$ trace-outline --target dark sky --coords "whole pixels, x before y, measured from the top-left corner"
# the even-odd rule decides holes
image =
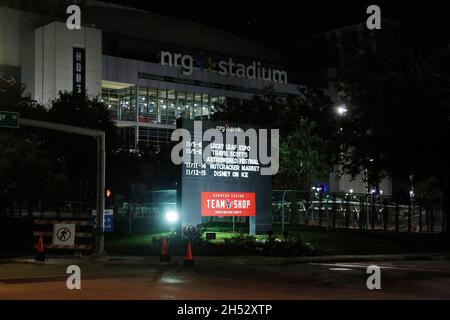
[[[198,0],[194,1],[115,0],[114,0],[103,0],[109,2],[114,2],[158,13],[179,17],[209,25],[275,46],[281,43],[288,43],[290,38],[309,35],[360,22],[364,22],[367,18],[366,9],[369,4],[378,4],[381,9],[382,17],[397,20],[419,37],[440,39],[444,38],[449,39],[450,27],[450,11],[444,1],[431,0],[427,1],[400,0],[380,1],[333,1],[313,0],[309,1],[299,0],[281,0],[257,1],[253,0],[203,1]]]

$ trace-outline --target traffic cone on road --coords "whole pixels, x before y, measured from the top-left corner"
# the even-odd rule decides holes
[[[160,258],[160,262],[170,262],[171,258],[169,254],[168,255],[167,242],[165,238],[163,238],[161,253]]]
[[[43,237],[42,233],[40,233],[38,242],[36,250],[35,259],[37,261],[45,261],[46,259],[45,245],[44,244]]]
[[[193,259],[191,245],[190,240],[188,243],[187,252],[184,261],[184,266],[192,266],[194,265],[194,261]]]

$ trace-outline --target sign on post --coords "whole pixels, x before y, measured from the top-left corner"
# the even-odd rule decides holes
[[[103,223],[104,232],[113,232],[113,209],[105,209],[104,214],[104,225]]]
[[[56,245],[74,245],[75,243],[75,224],[54,224],[53,227],[53,244]]]
[[[113,232],[113,209],[104,209],[103,231],[104,232]],[[92,210],[92,214],[94,221],[93,225],[93,229],[96,230],[97,222],[97,210]]]
[[[5,111],[0,111],[0,127],[17,128],[19,128],[19,113],[15,112]]]

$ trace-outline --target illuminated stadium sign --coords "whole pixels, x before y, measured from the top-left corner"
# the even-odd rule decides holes
[[[220,74],[220,75],[257,80],[261,80],[270,82],[287,84],[287,72],[282,70],[274,69],[262,65],[262,63],[258,61],[254,61],[249,65],[235,62],[231,57],[226,60],[214,61],[210,56],[204,61],[199,62],[195,60],[193,56],[179,53],[173,53],[166,51],[162,51],[160,54],[160,64],[163,66],[167,66],[181,68],[184,75],[191,75],[195,66],[199,64],[205,67],[201,69]]]
[[[252,132],[268,131],[264,129],[256,129],[247,125],[206,121],[178,120],[178,128],[185,130],[172,133],[172,141],[180,141],[172,150],[172,161],[182,167],[178,184],[177,201],[182,225],[196,225],[206,221],[207,217],[249,217],[250,233],[264,233],[272,228],[272,206],[271,183],[272,175],[278,171],[277,159],[268,161],[268,151],[272,155],[276,153],[272,147],[272,139],[259,134],[251,135]],[[173,156],[180,154],[180,159]]]
[[[84,48],[80,48],[74,47],[73,50],[73,92],[79,94],[84,94],[86,86],[85,73],[85,62],[86,52]]]

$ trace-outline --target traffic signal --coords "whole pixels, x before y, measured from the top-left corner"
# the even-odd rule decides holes
[[[111,188],[110,190],[109,188],[105,190],[105,208],[112,208],[112,193]]]

